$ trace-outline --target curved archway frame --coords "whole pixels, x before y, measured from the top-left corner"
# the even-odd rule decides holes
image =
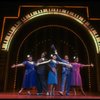
[[[95,45],[96,50],[97,54],[100,53],[100,38],[98,32],[91,26],[89,22],[81,16],[71,11],[65,9],[68,8],[76,8],[81,9],[79,8],[86,9],[86,13],[87,17],[88,20],[100,20],[99,18],[89,18],[89,10],[87,6],[63,6],[62,8],[58,6],[49,6],[45,8],[42,7],[44,6],[39,6],[25,5],[21,5],[23,6],[19,6],[18,12],[18,16],[16,17],[4,17],[2,30],[1,35],[0,43],[2,42],[2,47],[1,49],[5,51],[9,51],[10,44],[13,38],[16,33],[20,28],[22,26],[29,21],[37,17],[48,15],[50,14],[59,15],[65,16],[70,18],[81,24],[88,32],[92,39]],[[11,27],[9,31],[5,37],[3,41],[2,40],[3,36],[5,23],[7,19],[18,19],[20,16],[21,8],[24,7],[34,7],[32,8],[37,7],[40,9],[32,12],[31,12],[23,17],[19,20]]]

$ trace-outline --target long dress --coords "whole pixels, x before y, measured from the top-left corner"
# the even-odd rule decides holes
[[[37,76],[35,68],[35,66],[34,62],[31,62],[31,63],[28,61],[24,61],[23,63],[25,66],[25,73],[23,79],[22,88],[31,88],[35,86],[36,86],[36,80]]]
[[[57,76],[57,72],[56,68],[57,66],[57,62],[52,60],[49,62],[50,70],[48,74],[48,84],[54,84],[54,85],[58,84]]]
[[[82,86],[82,80],[80,72],[80,68],[82,67],[82,64],[78,63],[72,63],[72,67],[73,65],[72,70],[72,75],[71,82],[71,86]]]

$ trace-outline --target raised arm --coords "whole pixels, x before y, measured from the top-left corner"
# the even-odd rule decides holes
[[[46,64],[50,62],[52,60],[47,60],[49,61],[44,61],[40,63],[39,62],[35,65],[38,66],[42,64]]]
[[[57,50],[55,49],[54,53],[56,54],[57,60],[61,61],[62,63],[63,61],[63,60],[58,54]]]
[[[63,61],[63,60],[58,54],[57,50],[55,49],[54,53],[56,54],[57,60],[61,61],[62,63]]]
[[[51,46],[51,47],[53,50],[54,52],[56,49],[53,43]]]
[[[12,68],[18,67],[22,67],[26,66],[22,63],[18,64],[14,64],[10,67]]]

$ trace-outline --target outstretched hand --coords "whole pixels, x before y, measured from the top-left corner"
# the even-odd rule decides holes
[[[37,64],[36,62],[36,66],[39,66],[40,65],[39,61]]]
[[[11,68],[15,68],[16,66],[14,63],[11,67]]]
[[[94,64],[91,63],[90,66],[93,67],[94,67]]]

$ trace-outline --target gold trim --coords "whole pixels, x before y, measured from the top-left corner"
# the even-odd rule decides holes
[[[89,12],[89,7],[87,6],[45,6],[41,5],[43,6],[39,5],[35,6],[37,5],[20,5],[18,9],[18,12],[17,16],[15,16],[11,17],[13,16],[6,17],[6,15],[3,19],[2,29],[1,33],[0,44],[1,44],[3,36],[5,23],[6,19],[15,19],[19,18],[20,14],[20,11],[22,7],[58,7],[61,8],[59,7],[72,8],[79,8],[77,9],[81,8],[85,8],[86,10],[86,12],[88,20],[93,20],[97,21],[100,20],[100,18],[94,18],[90,17]]]

